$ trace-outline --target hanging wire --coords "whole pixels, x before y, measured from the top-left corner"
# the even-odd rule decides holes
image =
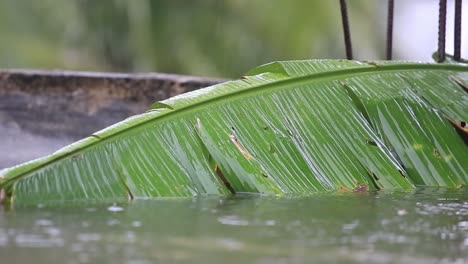
[[[439,3],[439,19],[438,40],[438,62],[441,63],[445,61],[445,48],[446,28],[446,18],[447,4],[447,0],[440,0]]]
[[[340,3],[342,20],[344,35],[345,44],[346,52],[346,56],[348,60],[352,60],[353,59],[352,50],[351,38],[350,33],[348,17],[346,0],[340,0]]]
[[[388,60],[392,60],[392,54],[393,34],[393,26],[394,6],[394,0],[388,0],[388,4],[387,23],[387,32],[386,59]]]
[[[455,61],[460,61],[461,57],[461,35],[462,5],[462,0],[456,0],[455,3],[455,11],[454,32],[454,57]]]

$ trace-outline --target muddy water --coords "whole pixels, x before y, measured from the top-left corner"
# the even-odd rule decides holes
[[[422,189],[415,192],[330,194],[298,198],[280,198],[243,195],[229,198],[209,197],[193,199],[137,200],[127,204],[100,203],[96,204],[69,204],[49,206],[39,204],[35,207],[6,209],[0,211],[0,263],[129,263],[133,264],[156,263],[363,263],[468,263],[468,190]]]

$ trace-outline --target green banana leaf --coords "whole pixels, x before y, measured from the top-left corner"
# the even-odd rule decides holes
[[[198,195],[227,195],[244,192],[271,195],[309,194],[319,192],[412,189],[417,185],[459,187],[468,183],[467,127],[465,122],[468,118],[468,66],[464,64],[430,64],[399,62],[362,62],[339,60],[309,60],[271,63],[252,70],[239,80],[224,83],[157,102],[147,112],[127,119],[45,157],[11,168],[0,171],[0,186],[3,200],[17,204],[32,204],[40,202],[96,200],[120,200],[154,197],[190,197]]]

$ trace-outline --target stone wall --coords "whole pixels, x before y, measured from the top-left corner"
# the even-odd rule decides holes
[[[8,167],[47,154],[103,128],[120,121],[132,115],[144,112],[153,102],[166,99],[175,95],[222,82],[224,80],[198,77],[155,73],[139,74],[101,73],[56,71],[17,70],[0,71],[0,168]]]

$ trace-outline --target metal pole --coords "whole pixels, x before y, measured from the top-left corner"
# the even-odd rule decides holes
[[[438,62],[441,63],[445,61],[445,48],[446,28],[446,18],[447,0],[440,0],[439,3],[439,21],[438,42]]]
[[[341,13],[343,26],[345,45],[346,51],[346,55],[347,59],[351,60],[353,59],[352,50],[351,38],[350,33],[348,17],[346,0],[340,0]]]
[[[461,37],[462,7],[462,0],[456,0],[455,3],[455,11],[454,32],[454,57],[455,61],[460,61],[461,57]]]
[[[394,6],[394,0],[388,0],[388,5],[387,24],[387,39],[386,54],[386,58],[387,60],[391,60],[392,58],[392,53],[393,33],[393,26]]]

